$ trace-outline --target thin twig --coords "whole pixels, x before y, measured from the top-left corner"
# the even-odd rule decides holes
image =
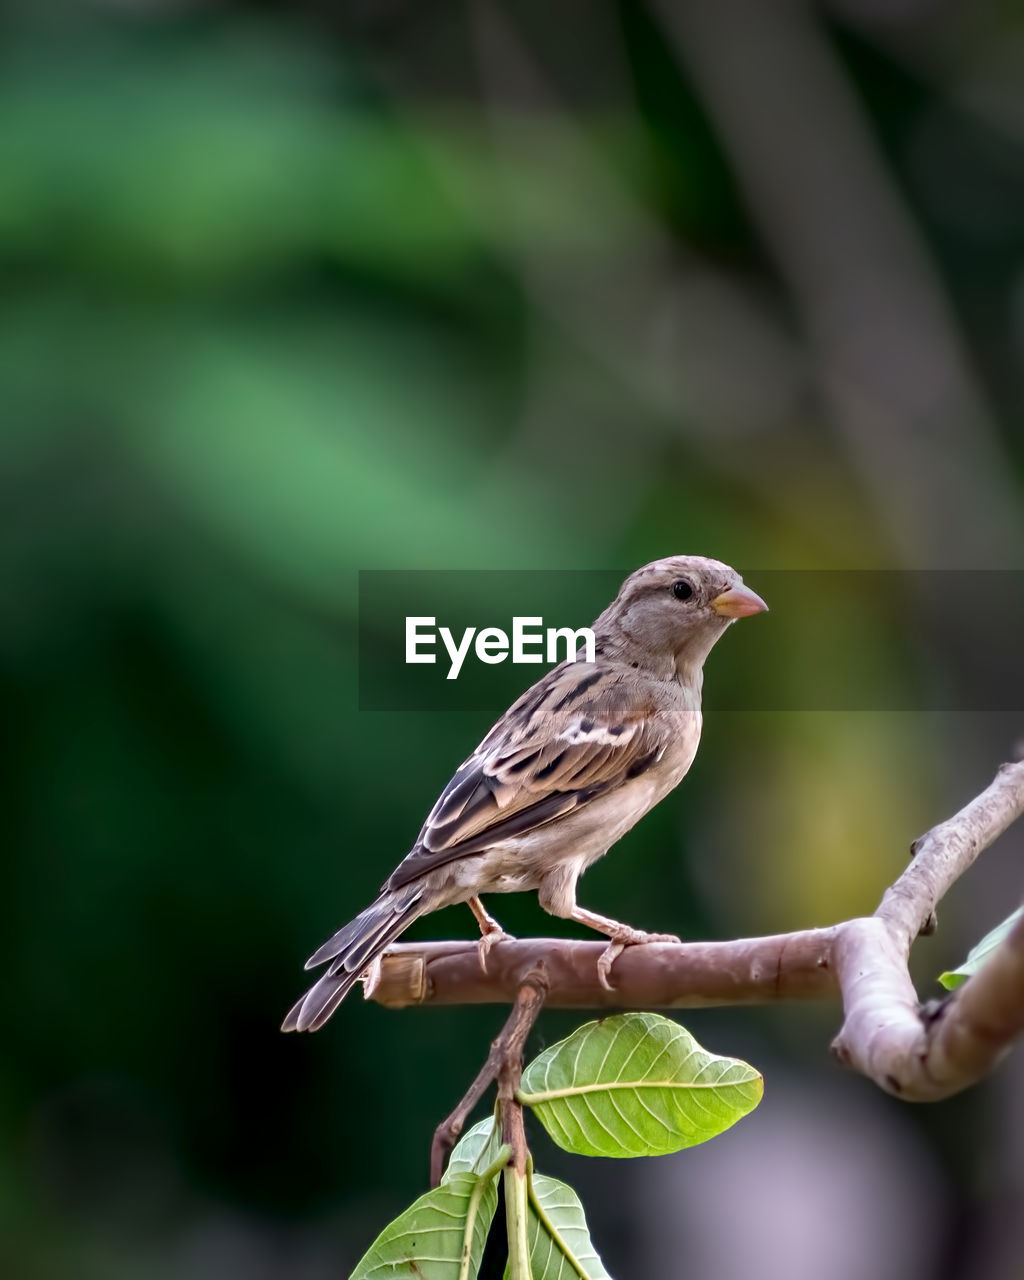
[[[519,986],[512,1009],[501,1031],[491,1044],[487,1059],[468,1090],[450,1115],[436,1128],[431,1145],[430,1168],[431,1187],[439,1184],[447,1157],[461,1135],[467,1119],[492,1082],[498,1081],[499,1114],[502,1126],[502,1140],[512,1147],[511,1162],[520,1174],[525,1170],[526,1148],[521,1109],[515,1099],[522,1070],[525,1043],[544,1003],[548,987],[544,970],[535,965]]]

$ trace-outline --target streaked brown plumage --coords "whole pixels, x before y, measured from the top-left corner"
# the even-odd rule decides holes
[[[702,557],[678,556],[651,563],[628,576],[614,602],[595,620],[595,662],[566,662],[551,670],[517,700],[454,775],[429,814],[413,848],[384,885],[377,900],[323,945],[307,962],[307,968],[328,964],[327,970],[286,1016],[283,1030],[317,1030],[370,965],[417,917],[455,902],[468,902],[481,926],[481,963],[491,945],[505,936],[478,899],[481,894],[536,889],[542,906],[556,916],[573,919],[606,934],[611,940],[598,965],[606,986],[611,965],[625,945],[672,939],[639,931],[577,906],[574,893],[579,875],[681,780],[692,763],[700,739],[703,663],[715,642],[735,619],[767,608],[728,565]]]

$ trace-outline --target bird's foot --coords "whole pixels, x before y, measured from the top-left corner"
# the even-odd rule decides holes
[[[481,971],[487,974],[487,958],[492,947],[504,940],[514,941],[514,936],[506,933],[498,921],[486,911],[479,896],[468,898],[467,903],[478,923],[481,933],[478,945],[478,955]]]
[[[477,945],[479,962],[481,970],[485,975],[487,971],[487,959],[492,947],[503,941],[515,941],[514,936],[504,931],[499,925],[494,928],[482,933]]]
[[[613,964],[626,947],[651,943],[680,943],[681,939],[677,935],[647,932],[623,925],[621,932],[615,933],[598,959],[597,968],[599,982],[606,990],[613,991],[614,987],[610,980],[610,974]]]

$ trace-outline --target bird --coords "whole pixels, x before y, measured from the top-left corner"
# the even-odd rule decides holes
[[[610,941],[598,960],[598,980],[610,990],[612,964],[626,946],[680,940],[673,935],[646,933],[576,904],[578,877],[683,779],[696,756],[702,725],[703,666],[713,646],[737,619],[767,611],[767,605],[727,563],[696,555],[676,555],[651,562],[627,576],[614,600],[593,623],[593,661],[570,658],[550,670],[516,700],[454,774],[429,813],[411,850],[383,885],[376,900],[329,939],[307,961],[306,970],[326,965],[326,970],[285,1016],[282,1031],[314,1031],[323,1026],[359,979],[416,919],[450,904],[467,902],[480,925],[480,963],[485,969],[490,948],[508,936],[480,900],[483,894],[536,890],[542,909],[604,934]]]

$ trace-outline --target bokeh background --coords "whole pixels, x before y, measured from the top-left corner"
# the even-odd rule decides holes
[[[358,709],[358,569],[626,569],[672,551],[702,551],[757,570],[1024,569],[1024,12],[993,0],[777,0],[410,3],[406,1],[14,0],[0,20],[0,680],[4,792],[0,862],[0,1271],[14,1280],[318,1280],[345,1275],[387,1219],[425,1188],[429,1134],[470,1081],[503,1014],[497,1007],[389,1012],[353,999],[321,1035],[284,1038],[276,1026],[302,986],[304,956],[366,902],[410,843],[437,790],[531,670],[491,667],[492,709]],[[829,1063],[837,1009],[810,1007],[700,1013],[686,1020],[710,1048],[751,1058],[768,1078],[762,1108],[710,1146],[657,1162],[571,1161],[535,1132],[537,1164],[578,1186],[610,1273],[624,1277],[1000,1280],[1024,1275],[1024,1054],[964,1097],[914,1110]],[[872,908],[917,834],[978,791],[1024,733],[1018,689],[1003,712],[937,696],[933,708],[721,710],[688,782],[585,879],[583,901],[642,926],[713,938],[824,923]],[[709,693],[719,695],[761,634],[806,670],[868,645],[879,677],[932,663],[932,624],[893,626],[852,595],[843,605],[857,626],[817,644],[814,601],[737,627],[708,668]],[[958,886],[914,960],[921,991],[1019,900],[1024,831],[1011,831]],[[491,903],[515,933],[563,932],[529,898]],[[452,910],[418,925],[418,936],[472,936],[469,912]],[[583,574],[571,611],[582,625],[604,606]],[[537,1028],[538,1048],[582,1020],[551,1012]]]

